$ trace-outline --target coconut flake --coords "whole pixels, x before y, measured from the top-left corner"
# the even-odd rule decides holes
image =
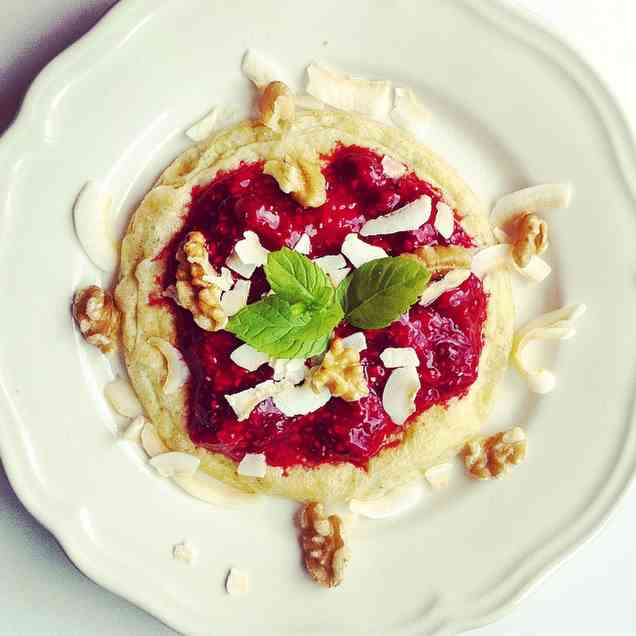
[[[428,125],[431,118],[431,113],[421,104],[413,90],[406,88],[401,88],[397,87],[395,91],[394,107],[390,113],[391,119],[395,125],[409,132],[419,139],[424,137],[428,129]]]
[[[230,358],[234,363],[250,372],[254,371],[270,360],[268,355],[258,351],[248,344],[242,344],[231,352]]]
[[[228,317],[235,314],[247,305],[251,284],[250,280],[237,280],[232,289],[223,293],[220,300],[221,306],[224,312]]]
[[[104,391],[105,396],[109,403],[117,413],[126,417],[135,418],[143,414],[143,409],[134,390],[128,380],[119,375],[105,386]]]
[[[245,278],[250,279],[256,269],[256,265],[252,265],[246,264],[241,260],[234,250],[233,250],[227,258],[225,263],[227,267],[234,271]]]
[[[471,266],[472,273],[473,273],[482,280],[486,275],[499,268],[509,266],[512,260],[510,244],[503,244],[486,247],[475,254],[472,259]]]
[[[163,453],[167,453],[168,449],[163,442],[157,433],[152,423],[146,421],[141,432],[141,443],[143,448],[149,457],[154,457]]]
[[[117,265],[118,255],[113,237],[111,216],[112,198],[110,194],[104,190],[102,185],[96,181],[89,181],[82,188],[74,204],[73,215],[76,235],[86,255],[94,265],[103,271],[108,272],[114,270]]]
[[[249,577],[247,573],[235,568],[231,568],[227,574],[225,585],[227,593],[232,596],[239,596],[246,595],[249,591]]]
[[[381,164],[385,175],[390,178],[397,179],[403,176],[407,171],[407,169],[405,165],[389,156],[390,155],[385,155],[382,160]]]
[[[418,199],[391,213],[368,220],[362,227],[360,231],[360,235],[365,236],[371,236],[391,234],[404,231],[411,231],[417,229],[426,223],[430,218],[432,206],[432,199],[427,195],[423,195]]]
[[[156,455],[149,460],[150,465],[163,477],[172,477],[176,475],[193,475],[198,468],[200,463],[199,458],[187,453],[173,451]]]
[[[167,395],[173,394],[187,382],[190,376],[189,368],[185,362],[180,351],[169,342],[161,338],[155,337],[148,338],[148,343],[159,350],[165,358],[167,365],[167,373],[163,388],[164,393]]]
[[[231,109],[218,106],[215,106],[202,118],[185,131],[186,136],[195,142],[202,141],[218,130],[230,123],[236,114],[235,109]]]
[[[147,422],[146,418],[142,415],[139,415],[129,424],[121,434],[121,438],[127,441],[138,443],[141,441],[141,433],[143,429]]]
[[[401,426],[415,410],[415,399],[420,387],[420,380],[416,368],[411,366],[398,368],[393,371],[386,382],[382,397],[384,409],[394,422]]]
[[[291,386],[274,397],[274,404],[286,417],[293,417],[299,415],[306,415],[315,411],[322,407],[330,400],[331,396],[329,390],[325,388],[321,389],[318,393],[314,392],[308,381],[299,386]]]
[[[328,255],[313,259],[313,263],[319,267],[327,273],[333,272],[346,267],[347,264],[345,258],[340,254],[335,255]]]
[[[333,286],[337,287],[347,276],[352,269],[348,267],[346,268],[340,269],[327,273],[330,279]]]
[[[424,476],[430,485],[434,490],[444,488],[448,486],[452,469],[452,464],[448,462],[431,467],[424,472]]]
[[[567,208],[571,202],[572,192],[572,186],[568,183],[553,183],[534,186],[516,191],[503,196],[495,204],[492,210],[490,220],[492,225],[502,227],[506,225],[521,213],[534,213],[551,209]]]
[[[367,342],[365,334],[362,332],[356,332],[346,337],[342,338],[342,343],[345,348],[349,348],[359,353],[367,348]]]
[[[576,332],[573,326],[574,321],[578,319],[586,310],[586,306],[582,304],[570,305],[542,315],[529,322],[517,331],[514,336],[511,356],[516,367],[520,373],[526,380],[531,391],[541,394],[547,393],[553,390],[556,384],[556,376],[549,370],[542,368],[534,368],[530,367],[524,356],[524,351],[528,344],[536,340],[567,340],[574,336]]]
[[[306,255],[311,252],[311,240],[309,236],[305,233],[303,233],[298,240],[294,246],[294,250],[302,254]]]
[[[352,499],[349,503],[350,510],[355,513],[371,519],[383,519],[396,516],[414,507],[422,498],[424,491],[423,485],[421,480],[416,480],[390,490],[385,494],[378,498],[367,500],[362,500]]]
[[[471,275],[471,271],[467,269],[455,269],[448,272],[439,280],[432,283],[427,286],[419,302],[420,305],[426,306],[431,304],[438,299],[441,295],[462,285]]]
[[[297,384],[303,381],[306,371],[305,360],[301,358],[294,359],[274,359],[270,361],[270,365],[274,372],[273,377],[274,381],[286,380],[293,384]]]
[[[267,471],[267,467],[265,454],[261,453],[246,453],[237,468],[237,474],[243,476],[261,478],[265,476]]]
[[[295,106],[297,109],[310,110],[324,110],[326,107],[325,103],[309,95],[303,95],[296,95],[293,97]]]
[[[270,83],[274,81],[284,81],[285,75],[279,67],[259,51],[252,49],[248,49],[245,53],[242,62],[241,69],[244,75],[259,89],[263,89]]]
[[[436,210],[437,210],[434,225],[436,230],[443,238],[448,240],[452,236],[454,229],[454,217],[453,210],[445,203],[441,201],[437,203]]]
[[[380,358],[385,367],[390,368],[411,367],[415,367],[419,366],[419,359],[415,350],[411,347],[386,347],[380,355]]]
[[[248,418],[252,410],[261,402],[278,394],[289,386],[289,382],[275,382],[268,380],[258,384],[254,387],[232,394],[226,394],[225,397],[237,416],[238,421],[242,421]]]
[[[262,246],[259,237],[255,232],[248,230],[243,233],[244,238],[236,243],[233,250],[242,262],[249,265],[262,266],[267,262],[269,251]]]
[[[192,497],[204,502],[215,505],[228,506],[233,506],[240,505],[244,503],[253,503],[259,500],[258,496],[254,494],[245,492],[232,487],[216,479],[199,469],[192,476],[181,475],[177,475],[172,479],[179,487]]]
[[[315,64],[310,64],[307,68],[308,80],[306,90],[310,95],[336,108],[348,111],[353,111],[368,115],[377,119],[383,119],[387,117],[391,107],[391,101],[392,85],[390,81],[376,80],[370,80],[352,77]]]
[[[173,546],[172,553],[173,559],[179,561],[183,562],[187,564],[191,564],[195,558],[195,551],[193,547],[189,545],[185,540]]]
[[[366,263],[379,258],[383,258],[388,256],[385,250],[380,247],[368,244],[360,239],[356,233],[349,233],[345,238],[341,248],[342,253],[350,260],[353,266],[357,268]]]
[[[536,283],[539,283],[549,276],[552,270],[551,266],[544,260],[540,256],[532,255],[529,262],[524,268],[520,268],[511,256],[511,262],[515,270],[520,274]]]

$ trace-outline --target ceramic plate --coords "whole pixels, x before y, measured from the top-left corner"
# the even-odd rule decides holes
[[[600,527],[631,479],[636,453],[632,422],[636,325],[634,188],[636,165],[633,142],[617,107],[592,72],[565,45],[522,15],[497,3],[399,0],[370,4],[364,0],[281,3],[270,0],[215,3],[201,0],[148,3],[141,0],[120,3],[93,31],[50,65],[36,81],[15,124],[0,143],[0,289],[3,335],[0,339],[0,449],[11,483],[28,509],[55,534],[73,561],[89,576],[183,632],[195,634],[451,634],[493,620]],[[520,318],[572,302],[586,302],[589,308],[575,339],[541,353],[560,381],[555,393],[532,399],[512,372],[488,427],[492,430],[522,424],[529,434],[529,460],[506,479],[490,483],[471,483],[458,470],[449,491],[433,493],[404,517],[358,524],[352,542],[353,559],[342,587],[327,592],[318,588],[303,574],[291,519],[293,504],[274,500],[239,510],[218,509],[190,499],[151,471],[138,448],[115,439],[118,422],[103,400],[102,388],[114,372],[104,358],[81,341],[70,320],[69,301],[76,287],[91,282],[108,285],[80,250],[72,228],[71,207],[79,188],[90,178],[102,178],[114,195],[120,228],[163,166],[188,144],[182,132],[215,104],[248,104],[251,89],[239,70],[240,56],[249,45],[282,62],[299,83],[305,63],[319,58],[356,74],[392,79],[415,88],[435,115],[427,143],[448,158],[486,200],[527,185],[549,181],[572,180],[576,194],[571,210],[552,216],[551,278],[538,289],[525,290]],[[252,591],[242,599],[225,596],[223,580],[230,565],[249,571]],[[199,550],[192,566],[172,560],[172,546],[185,538]]]

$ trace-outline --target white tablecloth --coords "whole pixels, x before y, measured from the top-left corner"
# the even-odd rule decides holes
[[[93,635],[133,634],[140,636],[173,633],[148,615],[100,588],[84,577],[70,564],[51,536],[26,512],[12,492],[0,466],[0,634]],[[636,599],[634,573],[636,566],[636,490],[632,489],[601,535],[583,548],[513,611],[499,622],[474,632],[476,636],[528,636],[561,634],[627,636],[636,634]],[[24,91],[37,71],[53,56],[86,31],[113,1],[109,0],[0,0],[0,132],[9,123]],[[622,105],[636,130],[636,85],[634,81],[636,62],[636,1],[626,0],[521,0],[520,4],[533,11],[546,21],[585,57],[603,77]]]

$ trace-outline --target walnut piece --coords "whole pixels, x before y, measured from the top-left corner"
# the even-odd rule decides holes
[[[326,182],[318,159],[312,160],[302,157],[294,157],[288,156],[284,159],[273,159],[266,162],[264,166],[263,172],[272,176],[278,183],[281,190],[286,193],[290,193],[297,202],[305,207],[319,207],[326,202]]]
[[[334,338],[331,342],[329,349],[326,353],[320,366],[314,369],[311,375],[311,387],[317,393],[326,385],[332,396],[341,398],[346,401],[355,401],[368,394],[368,387],[360,360],[359,352],[352,348],[345,347],[342,338]]]
[[[342,518],[336,515],[325,516],[324,507],[319,503],[307,503],[301,509],[298,516],[298,521],[301,531],[300,540],[306,569],[310,575],[317,583],[326,587],[335,587],[342,582],[346,565],[350,557],[349,550],[345,544]]]
[[[431,273],[439,273],[444,274],[454,269],[470,269],[471,261],[471,252],[465,248],[458,246],[424,246],[416,249],[414,253],[414,257],[421,261]]]
[[[209,277],[215,277],[216,273],[209,261],[206,240],[201,232],[195,231],[188,234],[177,252],[178,267],[176,273],[176,294],[178,304],[191,312],[196,323],[199,327],[207,331],[216,331],[224,328],[227,323],[227,316],[221,307],[221,290],[215,285],[209,281]]]
[[[535,214],[525,214],[517,220],[516,233],[516,237],[512,249],[512,255],[515,262],[520,268],[526,267],[529,263],[532,256],[541,254],[548,248],[548,226],[546,222]]]
[[[109,353],[116,350],[120,321],[120,313],[114,303],[112,296],[99,287],[94,285],[77,291],[74,296],[72,310],[73,316],[79,327],[80,331],[87,342],[97,347],[104,353]]]
[[[502,477],[508,470],[510,466],[519,464],[524,458],[526,453],[526,435],[520,427],[515,427],[507,431],[498,433],[489,437],[477,437],[466,443],[461,453],[465,467],[471,477],[475,479],[484,480]]]
[[[277,81],[272,81],[264,89],[260,97],[259,104],[261,115],[261,120],[264,125],[274,131],[279,132],[285,127],[293,122],[295,114],[295,104],[292,92],[283,82]]]

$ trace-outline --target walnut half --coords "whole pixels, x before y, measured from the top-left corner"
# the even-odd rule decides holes
[[[295,103],[293,95],[287,85],[279,81],[272,81],[264,88],[259,101],[259,107],[261,114],[261,120],[264,125],[274,131],[279,132],[285,127],[293,122],[295,115]]]
[[[546,221],[542,219],[535,214],[523,214],[516,223],[516,237],[512,249],[512,255],[515,262],[519,267],[523,268],[527,266],[532,256],[541,254],[548,248],[548,227]]]
[[[299,510],[298,521],[301,531],[300,540],[306,569],[310,575],[317,583],[326,587],[334,587],[340,584],[344,577],[344,571],[350,555],[343,536],[343,523],[339,516],[333,515],[326,517],[323,505],[319,503],[307,503]]]
[[[466,443],[461,453],[465,467],[471,477],[475,479],[484,480],[502,477],[508,470],[510,466],[519,464],[525,457],[526,451],[526,437],[524,431],[519,427],[515,427],[507,431],[498,433],[489,437],[477,437]]]
[[[114,303],[112,296],[99,287],[93,285],[77,291],[74,296],[72,308],[72,314],[85,340],[89,343],[97,347],[104,353],[109,353],[116,350],[120,321],[120,314]]]
[[[331,342],[330,347],[325,355],[321,364],[313,372],[311,376],[311,387],[317,393],[326,385],[332,396],[341,398],[346,401],[355,401],[368,394],[368,387],[358,352],[351,348],[345,347],[341,338],[334,338]]]

